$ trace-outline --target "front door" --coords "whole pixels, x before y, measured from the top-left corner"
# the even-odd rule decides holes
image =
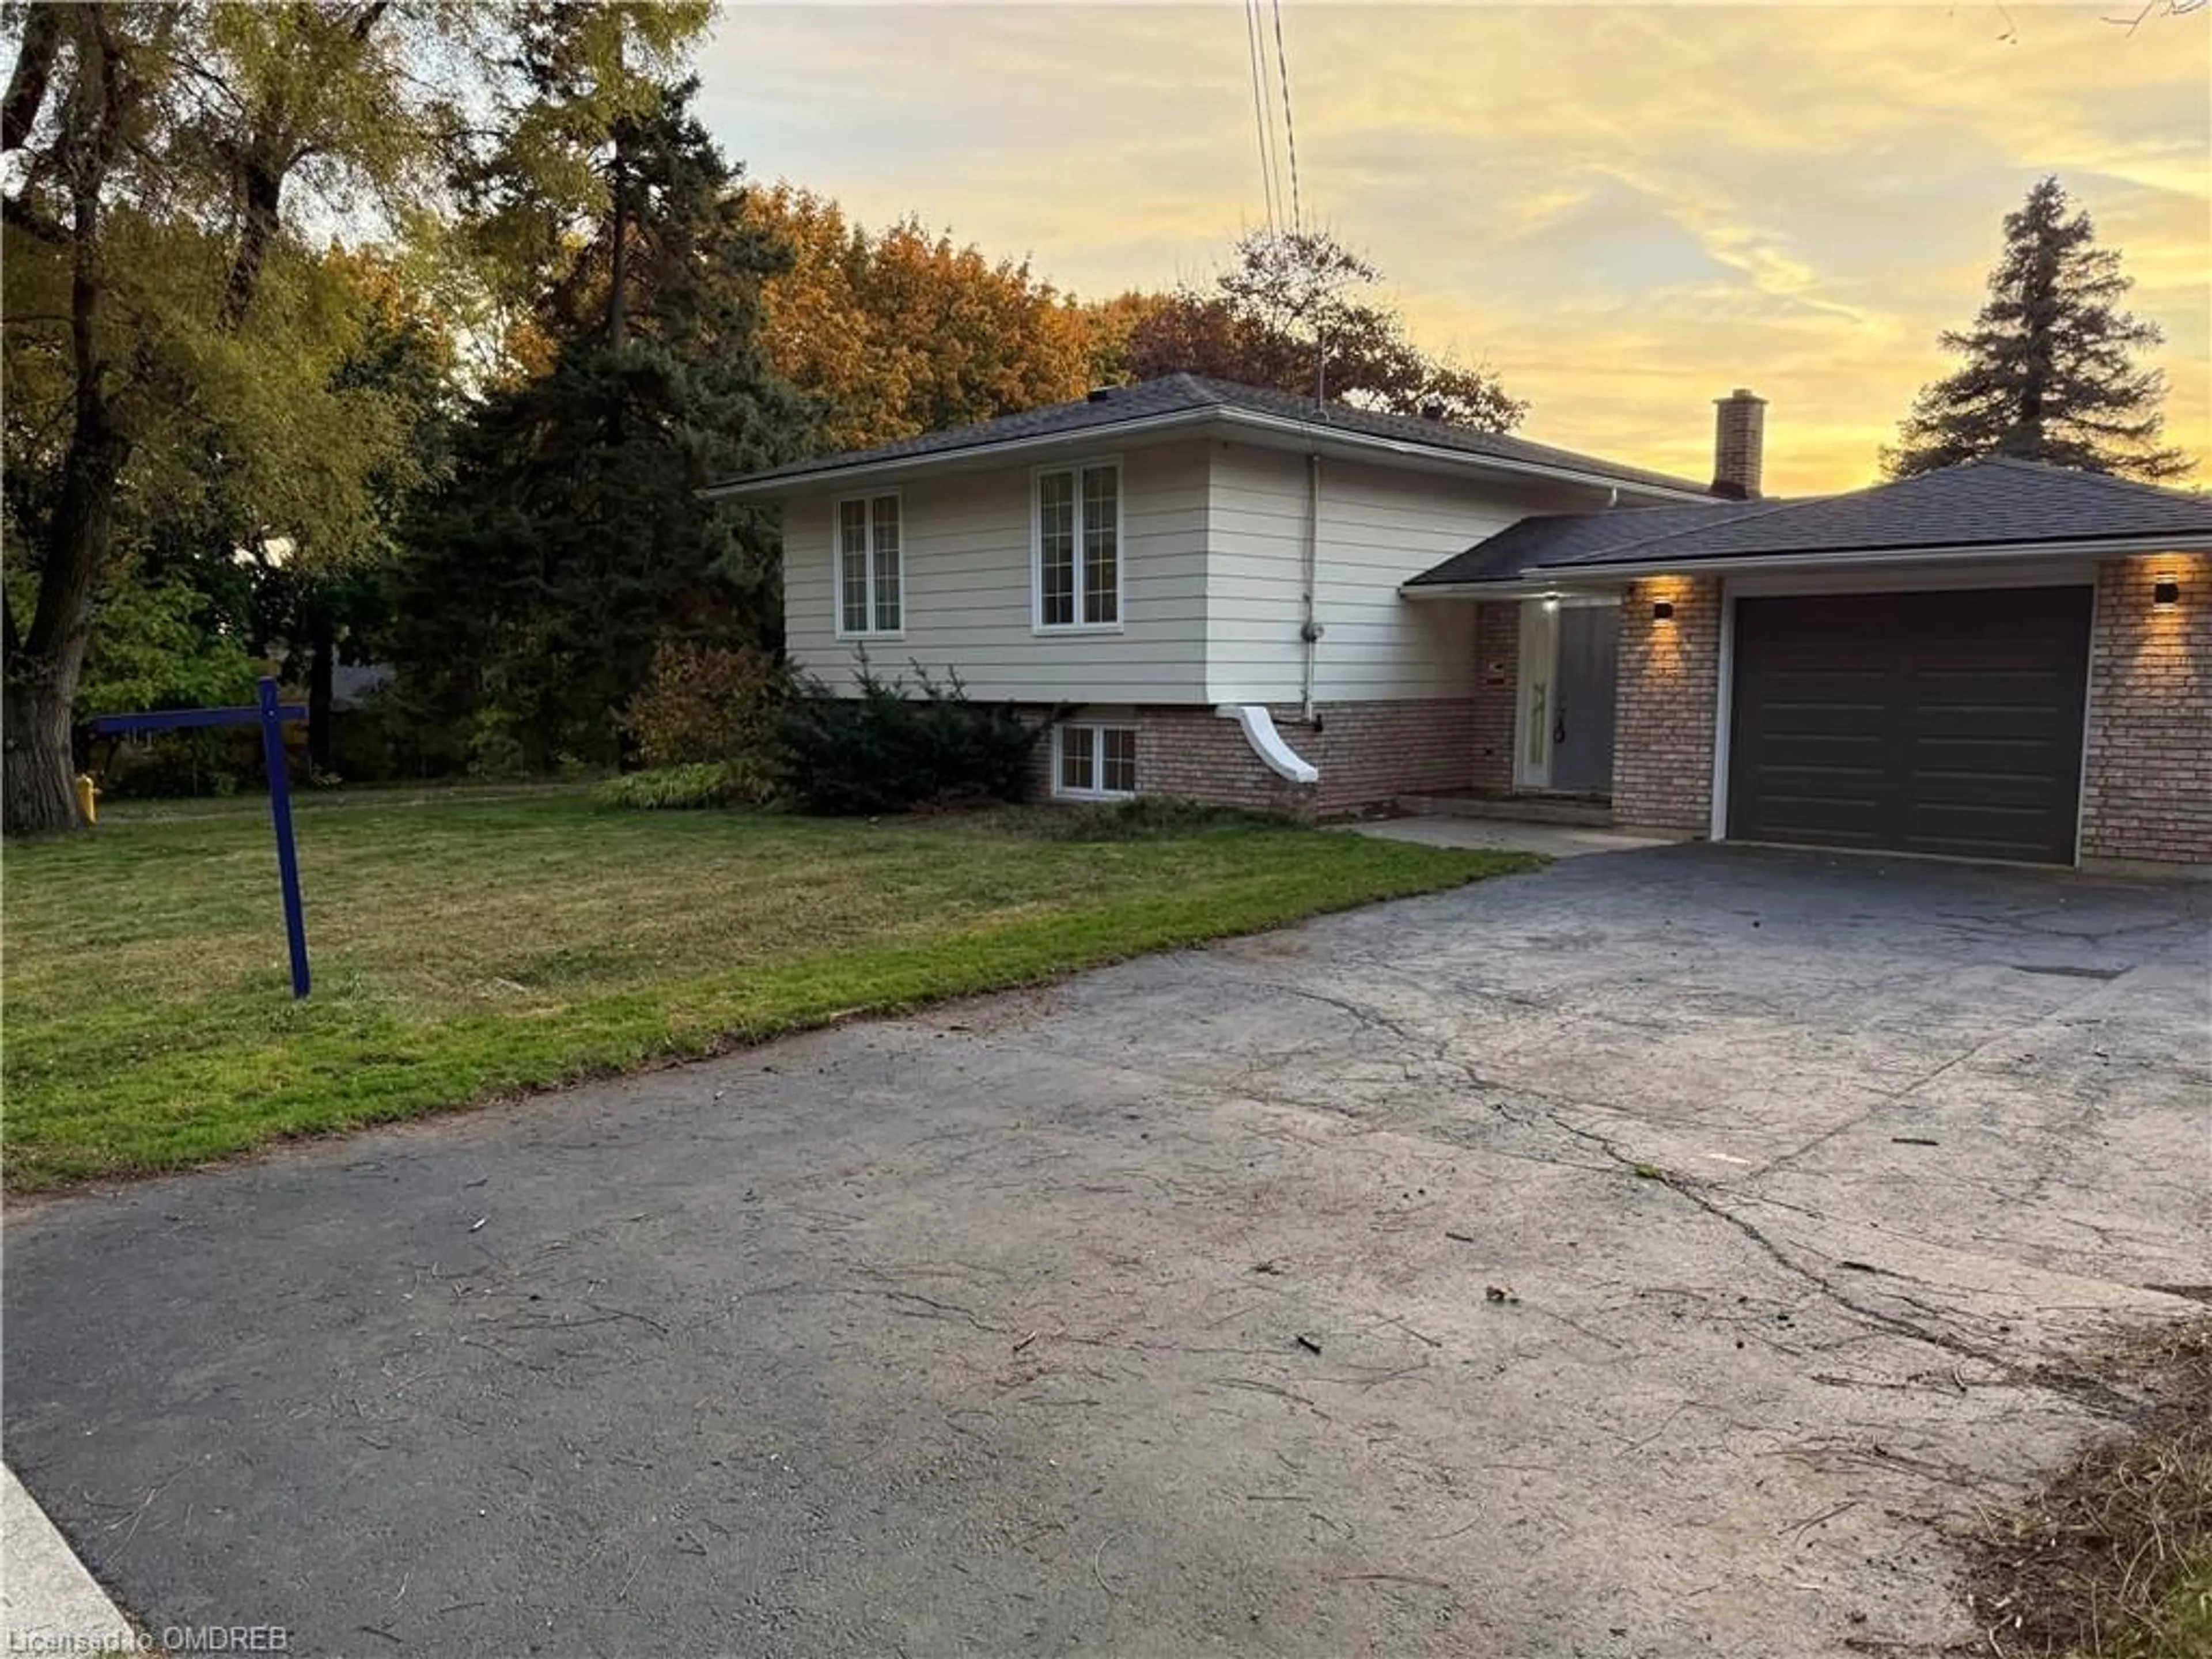
[[[1617,598],[1587,600],[1532,599],[1524,605],[1521,638],[1521,678],[1515,782],[1522,790],[1604,796],[1611,792],[1614,743],[1616,670],[1620,610]]]
[[[1620,611],[1617,602],[1565,607],[1559,612],[1549,787],[1557,792],[1609,796],[1612,786],[1615,722],[1615,677]]]

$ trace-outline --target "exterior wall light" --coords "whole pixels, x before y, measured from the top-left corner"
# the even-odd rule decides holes
[[[1557,594],[1546,594],[1541,600],[1545,611],[1555,611],[1559,608],[1560,599]]]
[[[1673,620],[1674,614],[1674,606],[1672,601],[1662,599],[1654,602],[1651,610],[1652,619],[1658,622],[1666,622]]]
[[[2178,580],[2168,578],[2157,580],[2153,586],[2153,602],[2155,608],[2163,609],[2172,608],[2178,604],[2179,596],[2179,584]]]

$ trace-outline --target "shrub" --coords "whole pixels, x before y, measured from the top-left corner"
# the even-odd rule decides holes
[[[909,696],[903,680],[879,678],[862,659],[858,696],[837,697],[818,681],[807,679],[779,712],[774,728],[789,788],[806,811],[835,817],[902,811],[916,805],[1021,800],[1027,793],[1030,758],[1047,727],[1024,722],[1011,704],[977,704],[969,700],[957,675],[945,685],[916,668],[919,696]]]
[[[727,762],[765,757],[769,750],[771,724],[784,688],[784,672],[770,656],[761,651],[664,641],[655,651],[648,679],[627,709],[623,724],[647,767],[663,768],[689,763]]]
[[[746,778],[742,763],[692,763],[619,775],[600,783],[593,792],[593,799],[601,805],[636,810],[684,810],[756,804],[763,797],[758,780]]]
[[[468,718],[465,729],[464,747],[466,773],[475,778],[514,778],[528,775],[530,769],[527,751],[518,728],[520,722],[511,712],[502,708],[489,707],[479,709]]]
[[[110,747],[103,739],[92,744],[90,765],[103,794],[112,799],[169,799],[235,794],[243,784],[261,782],[260,734],[257,729],[239,732],[217,727],[161,732],[121,741]]]

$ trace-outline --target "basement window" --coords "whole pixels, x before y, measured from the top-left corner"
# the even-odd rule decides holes
[[[1121,799],[1135,795],[1137,785],[1137,732],[1133,727],[1078,724],[1060,726],[1054,732],[1054,794],[1073,799]]]

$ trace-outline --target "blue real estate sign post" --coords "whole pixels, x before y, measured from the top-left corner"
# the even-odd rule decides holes
[[[112,736],[198,727],[258,724],[262,732],[271,817],[275,835],[295,999],[307,998],[311,985],[289,795],[289,775],[282,729],[286,721],[305,720],[309,712],[304,706],[280,703],[276,680],[264,677],[258,681],[258,702],[255,707],[177,710],[100,717],[89,723],[94,735]]]

